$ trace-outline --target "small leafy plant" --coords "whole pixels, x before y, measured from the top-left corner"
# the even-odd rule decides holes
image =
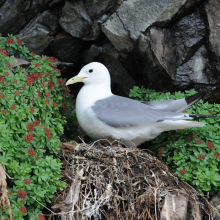
[[[45,219],[40,210],[44,208],[33,199],[35,199],[44,205],[50,201],[56,191],[64,188],[65,183],[60,181],[61,175],[61,162],[59,158],[59,138],[63,131],[64,121],[61,114],[66,108],[67,103],[65,100],[69,91],[65,87],[65,81],[60,76],[60,72],[54,64],[57,61],[52,57],[40,56],[29,52],[20,39],[17,39],[10,34],[7,38],[0,36],[0,161],[6,168],[7,173],[13,179],[7,179],[8,187],[8,192],[13,214],[13,219],[23,219],[27,215],[29,220],[41,219]],[[24,58],[30,62],[30,66],[24,69],[19,66],[11,67],[14,61],[11,56]],[[0,220],[8,219],[8,213],[6,208],[4,213],[0,211]],[[29,213],[36,213],[34,215]]]
[[[173,131],[165,132],[152,141],[154,151],[157,151],[157,156],[171,167],[172,167],[176,176],[195,187],[199,192],[203,193],[208,191],[212,194],[218,193],[220,196],[220,157],[220,118],[208,118],[206,119],[199,119],[200,122],[204,122],[205,126],[201,128],[195,128]],[[166,93],[161,94],[153,90],[149,90],[144,88],[135,87],[130,93],[130,97],[139,100],[146,101],[176,99],[178,99],[195,94],[196,90],[189,90],[184,93],[180,92],[175,92],[174,94]],[[213,104],[205,103],[201,100],[185,111],[190,114],[220,115],[220,104]]]

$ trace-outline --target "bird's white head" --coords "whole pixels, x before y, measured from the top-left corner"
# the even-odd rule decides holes
[[[110,77],[108,69],[102,64],[98,62],[93,62],[84,66],[80,71],[78,75],[70,79],[66,82],[66,86],[67,85],[73,84],[78,82],[82,82],[86,85],[88,84],[97,85],[110,86]]]

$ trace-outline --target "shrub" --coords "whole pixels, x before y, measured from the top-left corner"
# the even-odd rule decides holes
[[[28,219],[38,219],[41,214],[42,206],[32,199],[32,196],[44,205],[52,198],[57,189],[62,189],[66,184],[60,181],[61,175],[60,173],[61,163],[59,159],[59,138],[63,131],[63,125],[65,121],[62,119],[61,112],[65,110],[67,104],[64,100],[68,93],[68,89],[64,88],[65,82],[60,76],[60,72],[54,64],[56,60],[52,57],[40,56],[29,52],[20,40],[11,35],[7,38],[0,36],[0,131],[0,161],[6,166],[6,172],[14,179],[7,179],[8,183],[9,197],[11,204],[14,219],[21,219],[29,214]],[[26,58],[30,62],[30,66],[25,69],[18,66],[13,69],[11,65],[13,60],[10,55]],[[6,213],[0,218],[4,220],[7,216],[7,209]],[[27,213],[35,213],[39,215],[32,215]]]
[[[217,192],[220,196],[220,177],[219,173],[220,161],[219,154],[220,156],[220,128],[219,124],[220,120],[219,118],[209,118],[205,119],[199,119],[200,122],[204,122],[205,126],[201,128],[195,128],[173,131],[165,132],[152,141],[153,149],[158,151],[157,156],[174,169],[174,174],[182,180],[187,182],[196,188],[200,192],[209,191],[211,195]],[[161,94],[152,90],[136,87],[130,92],[130,97],[143,101],[156,100],[179,99],[196,93],[195,90],[186,91],[185,93],[175,92],[174,94],[168,93]],[[185,111],[186,112],[192,114],[220,115],[220,104],[213,104],[205,103],[201,100]]]

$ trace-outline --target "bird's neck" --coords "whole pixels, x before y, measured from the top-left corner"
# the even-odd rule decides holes
[[[103,99],[108,97],[112,95],[113,95],[111,91],[111,90],[110,86],[102,85],[94,85],[90,84],[92,85],[84,85],[79,92],[76,101],[76,107],[85,108],[91,107],[97,100]]]

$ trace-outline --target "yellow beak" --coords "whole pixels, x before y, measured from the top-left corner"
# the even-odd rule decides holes
[[[66,86],[72,84],[79,82],[82,82],[84,78],[85,77],[80,77],[76,76],[70,79],[66,82]]]

